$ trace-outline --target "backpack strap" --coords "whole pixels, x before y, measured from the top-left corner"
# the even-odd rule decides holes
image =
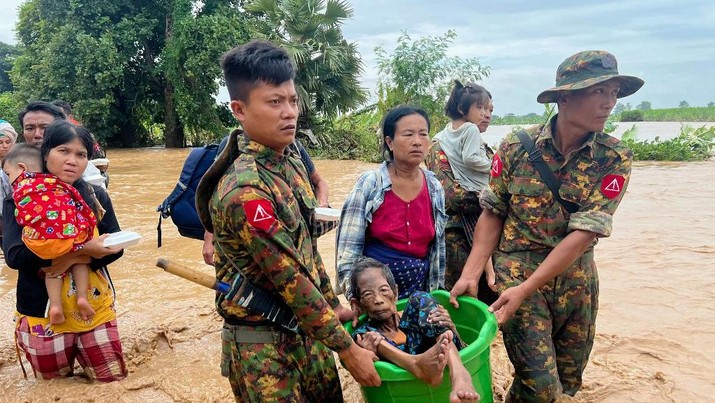
[[[558,201],[571,215],[579,210],[579,206],[575,203],[562,199],[559,193],[559,189],[561,185],[560,181],[557,180],[553,173],[544,160],[541,151],[536,147],[532,138],[524,131],[520,130],[517,135],[528,155],[529,160],[538,171],[542,180],[548,187],[551,191],[556,201]]]
[[[234,161],[239,156],[240,152],[238,149],[238,136],[244,133],[239,129],[235,129],[228,137],[227,144],[200,180],[196,190],[196,209],[200,220],[205,229],[210,232],[213,232],[213,225],[211,221],[208,205],[211,197],[225,171]]]
[[[214,144],[210,144],[203,147],[196,147],[190,152],[185,161],[178,181],[171,193],[166,198],[155,210],[160,213],[157,228],[158,242],[157,247],[162,247],[162,220],[171,216],[175,221],[173,206],[182,198],[196,180],[195,175],[201,171],[201,167],[212,150],[218,149],[218,145]],[[201,239],[194,236],[188,236],[195,239]],[[180,230],[182,236],[187,236]]]

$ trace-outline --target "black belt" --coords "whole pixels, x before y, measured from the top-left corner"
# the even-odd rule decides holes
[[[225,323],[222,330],[222,339],[228,341],[236,343],[263,344],[278,344],[297,337],[296,333],[290,334],[282,331],[272,326],[252,326],[232,325]]]
[[[253,327],[260,326],[272,326],[276,325],[272,322],[267,320],[255,321],[251,321],[240,319],[234,316],[227,316],[223,317],[224,321],[228,324],[234,326],[249,326]]]

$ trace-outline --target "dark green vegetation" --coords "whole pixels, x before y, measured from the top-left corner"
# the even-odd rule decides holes
[[[16,28],[20,55],[15,58],[10,75],[14,87],[13,98],[17,110],[29,101],[63,99],[73,104],[77,118],[93,131],[100,141],[111,146],[128,147],[153,143],[151,133],[157,130],[168,147],[179,147],[191,140],[221,132],[228,123],[222,110],[225,106],[216,105],[213,95],[218,92],[220,70],[217,60],[229,45],[247,40],[246,16],[234,10],[236,5],[226,1],[206,0],[200,9],[191,0],[29,0],[21,6]]]
[[[638,140],[636,125],[625,131],[621,138],[634,152],[634,160],[682,161],[709,160],[715,151],[715,126],[706,126],[695,128],[683,124],[680,134],[676,137],[668,140],[662,140],[657,137],[653,140]],[[639,122],[646,121],[715,122],[715,104],[707,107],[685,107],[666,109],[650,109],[650,102],[644,101],[635,109],[630,109],[630,105],[620,104],[619,112],[613,114],[607,123],[604,131],[610,134],[615,128],[615,122]],[[521,116],[510,115],[503,117],[494,116],[492,120],[492,124],[511,125],[527,125],[544,123],[552,112],[551,106],[547,105],[542,115],[532,114]]]
[[[355,46],[342,38],[340,23],[353,14],[347,2],[338,0],[142,0],[29,0],[21,6],[17,27],[17,53],[8,54],[0,47],[0,61],[13,64],[10,73],[12,94],[0,96],[0,113],[14,124],[16,113],[29,101],[63,99],[72,103],[78,119],[93,131],[100,141],[111,146],[127,147],[158,143],[174,148],[221,138],[235,123],[226,105],[217,105],[215,98],[222,83],[219,62],[222,53],[253,38],[267,38],[279,42],[288,48],[301,72],[296,82],[301,93],[302,105],[301,123],[307,124],[316,118],[329,117],[356,107],[366,99],[366,93],[357,85],[362,66]]]
[[[395,50],[389,54],[382,46],[375,49],[379,68],[378,91],[378,102],[351,113],[344,115],[330,121],[323,121],[319,130],[322,143],[310,151],[320,156],[334,158],[353,158],[371,161],[381,161],[381,140],[378,134],[381,118],[390,108],[402,104],[410,104],[422,106],[430,117],[433,133],[438,132],[449,120],[444,114],[444,106],[452,87],[454,78],[459,79],[464,83],[479,81],[489,75],[489,67],[481,65],[476,58],[466,59],[447,56],[447,51],[456,37],[455,31],[449,31],[443,35],[413,39],[404,31],[399,38]]]
[[[630,104],[624,105],[620,103],[614,109],[610,120],[617,122],[635,122],[639,121],[670,122],[715,122],[715,104],[704,107],[687,107],[660,109],[651,109],[649,101],[644,101],[635,109],[631,109]],[[492,118],[492,124],[497,125],[518,125],[539,124],[545,122],[550,113],[550,109],[545,109],[544,113],[540,115],[533,113],[525,115],[519,115],[509,114],[502,116],[494,115]],[[642,105],[647,105],[647,109],[642,109]]]
[[[626,145],[633,150],[635,160],[680,161],[688,161],[707,160],[711,158],[715,149],[715,127],[705,127],[695,128],[685,125],[681,128],[681,133],[675,138],[667,140],[662,140],[656,137],[652,142],[647,140],[641,141],[637,140],[637,134],[635,126],[625,132],[621,138]]]

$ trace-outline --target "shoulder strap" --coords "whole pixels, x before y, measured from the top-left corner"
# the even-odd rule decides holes
[[[226,145],[202,177],[197,187],[196,192],[195,206],[200,220],[206,230],[213,233],[213,226],[211,221],[208,207],[208,203],[214,192],[219,181],[227,169],[234,161],[239,156],[240,152],[238,149],[238,136],[242,134],[242,130],[236,129],[229,135]]]
[[[578,212],[579,206],[572,202],[562,199],[558,192],[561,184],[556,178],[553,173],[544,160],[542,154],[538,148],[536,148],[534,141],[525,131],[520,130],[517,135],[528,155],[528,159],[532,163],[539,173],[543,182],[548,186],[556,200],[571,214]]]

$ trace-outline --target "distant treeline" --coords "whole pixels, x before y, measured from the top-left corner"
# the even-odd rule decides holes
[[[645,110],[625,111],[620,114],[623,119],[625,112],[640,112],[642,115],[642,121],[665,121],[688,122],[715,122],[715,106],[708,107],[691,107],[677,108],[659,109]],[[620,121],[627,121],[622,119]]]
[[[626,110],[616,114],[612,115],[610,120],[617,122],[651,121],[700,122],[715,122],[715,106],[707,107],[684,107],[660,109],[640,110]],[[492,125],[523,125],[544,123],[547,118],[547,112],[541,115],[534,113],[523,115],[508,114],[504,116],[493,115],[492,119]]]

